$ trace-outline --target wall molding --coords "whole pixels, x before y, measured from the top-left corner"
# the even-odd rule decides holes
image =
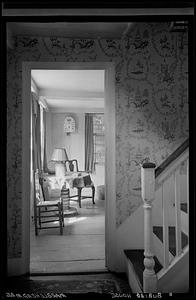
[[[194,7],[190,7],[164,8],[155,8],[151,7],[149,8],[103,8],[97,9],[85,8],[75,9],[71,8],[61,9],[48,9],[44,8],[36,9],[38,8],[26,9],[10,9],[2,8],[2,15],[5,16],[103,16],[125,16],[123,15],[130,16],[144,16],[167,15],[194,15]]]

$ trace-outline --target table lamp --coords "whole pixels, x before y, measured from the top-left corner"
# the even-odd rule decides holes
[[[51,160],[55,162],[55,173],[57,177],[61,177],[65,176],[65,171],[66,173],[65,166],[64,162],[69,159],[68,158],[66,151],[64,148],[55,148],[53,152]]]

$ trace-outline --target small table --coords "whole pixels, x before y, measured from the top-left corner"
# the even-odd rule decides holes
[[[60,197],[61,190],[64,184],[66,184],[66,187],[70,188],[74,188],[74,187],[78,188],[78,197],[79,204],[80,204],[81,198],[81,189],[86,186],[88,186],[93,183],[89,174],[84,172],[69,172],[63,177],[58,177],[54,175],[44,174],[44,177],[47,181],[48,186],[49,184],[50,196],[51,198],[55,197]],[[71,208],[65,210],[64,215],[66,216],[78,213],[76,208],[74,207],[69,207]],[[76,197],[77,197],[77,196],[72,196],[69,198]]]

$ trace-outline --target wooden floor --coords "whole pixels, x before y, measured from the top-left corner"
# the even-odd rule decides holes
[[[84,199],[82,202],[82,209],[78,208],[78,204],[75,202],[71,202],[71,206],[77,207],[78,215],[74,217],[69,217],[65,218],[65,225],[62,236],[60,235],[59,230],[54,228],[42,230],[40,231],[38,236],[35,236],[34,230],[34,226],[32,223],[31,230],[30,269],[30,274],[53,273],[91,272],[94,271],[106,271],[105,264],[105,200],[96,200],[93,206],[91,199]]]

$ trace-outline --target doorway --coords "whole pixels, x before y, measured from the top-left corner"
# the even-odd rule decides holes
[[[105,204],[104,189],[105,179],[104,122],[104,70],[31,70],[32,87],[32,91],[37,97],[35,101],[39,101],[40,113],[40,135],[41,165],[45,178],[49,184],[50,201],[60,197],[60,192],[61,188],[55,175],[55,164],[51,159],[55,148],[64,148],[69,159],[77,159],[79,170],[87,170],[88,162],[91,155],[86,147],[86,141],[92,140],[93,152],[93,163],[89,175],[95,187],[95,205],[90,198],[83,198],[81,209],[76,202],[70,200],[70,213],[65,214],[64,222],[63,235],[59,236],[59,230],[53,228],[38,230],[38,236],[35,235],[34,221],[33,196],[31,200],[31,208],[30,212],[31,216],[30,263],[30,273],[42,274],[47,273],[77,272],[105,271]],[[69,131],[65,127],[65,123],[68,118],[72,118],[74,122],[74,129]],[[82,196],[91,196],[91,189],[85,187],[82,192]],[[76,193],[76,188],[69,188],[71,195]],[[55,222],[49,222],[50,226],[55,226]],[[92,130],[89,130],[89,123],[92,124]],[[45,152],[45,165],[42,161]],[[31,134],[31,145],[33,145],[32,138]],[[31,174],[33,174],[33,168],[31,168]],[[31,195],[34,195],[33,190]]]
[[[115,263],[115,217],[115,201],[114,203],[115,195],[115,104],[114,63],[60,63],[54,62],[50,63],[36,62],[25,62],[23,65],[23,113],[24,111],[23,117],[23,172],[22,176],[23,180],[23,225],[23,260],[27,272],[29,272],[30,260],[30,239],[29,234],[30,230],[30,226],[29,222],[30,218],[30,201],[25,201],[25,199],[29,199],[30,191],[30,182],[26,179],[30,177],[30,169],[29,165],[30,157],[29,149],[27,145],[30,145],[30,101],[25,101],[29,98],[31,87],[30,81],[31,75],[31,70],[36,69],[52,69],[56,70],[60,69],[77,70],[105,70],[105,127],[106,144],[105,145],[105,157],[106,161],[105,174],[105,188],[106,186],[105,195],[106,197],[105,206],[105,265],[110,271]]]

